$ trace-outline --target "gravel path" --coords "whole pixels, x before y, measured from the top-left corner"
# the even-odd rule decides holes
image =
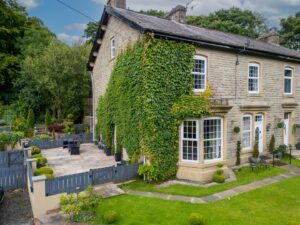
[[[26,189],[21,189],[11,192],[6,192],[4,198],[4,200],[0,206],[0,225],[33,225],[33,217],[28,192]]]

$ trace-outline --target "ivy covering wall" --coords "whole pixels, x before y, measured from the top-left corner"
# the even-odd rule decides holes
[[[178,142],[179,136],[178,126],[183,119],[187,117],[200,117],[209,113],[209,103],[206,97],[202,96],[193,96],[192,92],[193,84],[193,80],[191,73],[193,66],[193,57],[195,53],[195,47],[191,44],[147,37],[147,39],[141,41],[130,47],[118,56],[107,89],[106,94],[100,98],[97,110],[97,132],[102,134],[102,139],[107,147],[112,147],[113,133],[115,125],[117,129],[117,142],[123,146],[127,151],[131,160],[137,159],[140,155],[145,155],[150,164],[141,168],[142,173],[146,174],[148,179],[153,181],[160,180],[164,180],[176,176],[178,157]]]

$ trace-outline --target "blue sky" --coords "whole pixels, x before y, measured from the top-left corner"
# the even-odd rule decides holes
[[[22,5],[26,7],[30,16],[34,16],[40,18],[49,29],[57,35],[60,40],[70,45],[78,41],[83,35],[83,31],[90,19],[87,18],[79,14],[64,6],[55,0],[16,0]],[[229,8],[233,6],[239,7],[243,9],[248,9],[261,14],[266,18],[270,26],[278,26],[280,18],[281,18],[291,15],[300,10],[300,0],[208,0],[194,0],[190,5],[188,12],[191,15],[206,15],[209,13],[222,8]],[[134,10],[160,9],[165,11],[169,11],[178,4],[184,5],[191,0],[127,0],[127,7]],[[104,5],[108,0],[60,0],[79,10],[83,13],[96,20],[100,19]]]

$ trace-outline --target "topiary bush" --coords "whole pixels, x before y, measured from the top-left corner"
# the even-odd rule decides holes
[[[198,213],[191,213],[189,219],[189,225],[205,225],[205,223],[202,215]]]
[[[240,158],[241,150],[241,141],[238,141],[237,143],[236,158],[236,165],[240,165],[241,163],[241,156]]]
[[[115,211],[111,210],[109,211],[104,212],[103,217],[103,221],[107,224],[112,224],[116,222],[117,222],[118,218],[118,214]]]
[[[45,126],[48,128],[50,126],[52,118],[50,113],[49,110],[47,110],[45,116]]]
[[[53,175],[53,173],[54,173],[52,168],[48,167],[42,167],[34,171],[34,176],[38,176],[48,174]]]
[[[275,137],[276,136],[272,135],[269,146],[269,152],[272,153],[275,149]]]
[[[32,151],[31,152],[32,155],[36,155],[41,153],[41,149],[35,146],[31,146]]]
[[[222,175],[216,174],[214,174],[213,177],[213,181],[217,183],[224,183],[225,182],[225,178],[223,174]]]
[[[178,127],[183,119],[190,116],[194,116],[201,117],[209,113],[209,103],[208,99],[202,96],[194,96],[192,92],[193,86],[193,80],[191,73],[194,64],[193,57],[195,53],[195,48],[192,44],[148,37],[123,51],[117,58],[105,95],[99,99],[97,110],[97,134],[101,135],[107,147],[112,139],[113,127],[117,126],[118,142],[127,150],[130,159],[134,156],[145,156],[150,163],[151,169],[144,170],[146,176],[150,181],[165,180],[175,176],[177,171],[178,153]]]
[[[259,145],[258,141],[255,141],[253,152],[253,156],[254,158],[258,158],[259,154]]]
[[[40,168],[45,166],[47,162],[47,159],[43,156],[40,154],[35,154],[37,155],[32,155],[31,158],[36,158],[37,160],[37,168]]]
[[[216,172],[216,174],[221,175],[223,175],[224,174],[224,170],[222,169],[218,169]]]

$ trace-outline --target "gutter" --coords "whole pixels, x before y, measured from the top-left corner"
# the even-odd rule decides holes
[[[94,85],[94,81],[93,72],[90,72],[92,84],[92,105],[93,109],[92,118],[92,125],[93,137],[93,141],[97,140],[95,138],[95,100]]]

